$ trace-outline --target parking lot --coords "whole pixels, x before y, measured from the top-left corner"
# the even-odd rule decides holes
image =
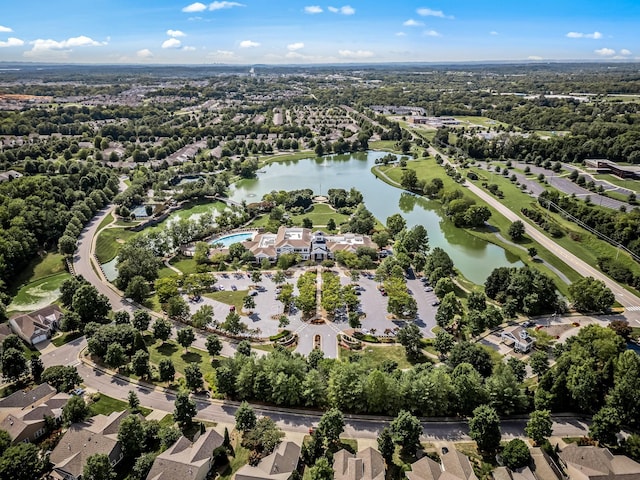
[[[283,313],[283,305],[277,300],[276,285],[270,272],[263,272],[261,282],[252,282],[249,274],[245,272],[217,274],[216,288],[221,290],[256,291],[254,298],[256,305],[250,317],[240,312],[242,323],[257,337],[268,337],[278,333],[278,315]],[[392,320],[387,312],[388,297],[383,295],[378,288],[378,284],[373,278],[373,273],[363,273],[357,281],[360,301],[360,309],[363,313],[361,331],[377,336],[394,336],[396,331],[404,325],[404,321]],[[288,317],[290,322],[287,328],[298,335],[297,353],[308,354],[319,343],[327,358],[336,358],[338,353],[337,342],[337,334],[350,328],[346,317],[338,317],[336,321],[317,325],[302,321],[300,312],[294,309]],[[415,322],[425,337],[433,337],[431,330],[435,325],[435,314],[438,308],[432,305],[437,299],[434,293],[425,291],[426,286],[417,278],[412,277],[407,280],[407,286],[414,296],[418,306],[418,315]],[[224,321],[230,310],[230,305],[203,296],[196,303],[185,297],[193,315],[204,303],[214,308],[214,320],[220,323]],[[298,294],[296,285],[298,277],[307,269],[297,268],[292,276],[285,281],[294,285],[294,295]],[[353,283],[345,270],[333,268],[339,275],[342,286]]]

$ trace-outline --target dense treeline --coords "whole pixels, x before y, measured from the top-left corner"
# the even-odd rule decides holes
[[[113,172],[103,167],[86,164],[78,166],[78,173],[63,175],[41,176],[27,176],[0,184],[0,280],[2,284],[1,289],[4,293],[7,284],[34,258],[39,250],[55,249],[62,238],[66,240],[60,246],[64,253],[71,253],[75,247],[75,240],[85,224],[93,217],[96,212],[110,201],[118,190],[118,182]]]

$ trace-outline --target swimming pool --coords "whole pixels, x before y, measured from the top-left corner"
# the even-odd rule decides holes
[[[216,238],[211,240],[209,244],[221,244],[225,247],[229,247],[231,244],[243,242],[247,240],[253,239],[255,232],[243,232],[241,233],[231,234]]]

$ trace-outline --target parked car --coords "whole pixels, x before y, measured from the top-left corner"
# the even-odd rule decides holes
[[[234,285],[231,285],[231,290],[233,291],[237,291],[237,287],[234,283]]]
[[[425,287],[424,291],[427,292],[431,292],[433,291],[433,287],[427,286],[429,287]]]
[[[251,290],[249,293],[250,296],[254,296],[258,295],[258,291],[256,290]]]
[[[433,304],[430,305],[434,306],[438,306],[440,305],[440,301],[438,300],[435,301],[431,303]]]

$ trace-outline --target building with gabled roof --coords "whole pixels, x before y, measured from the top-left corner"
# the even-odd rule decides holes
[[[107,455],[112,466],[117,465],[123,458],[122,448],[117,438],[120,422],[131,413],[123,410],[122,412],[113,412],[110,416],[98,415],[84,422],[75,423],[70,426],[48,458],[53,465],[52,479],[61,480],[82,480],[83,470],[87,460],[91,456],[97,454]]]
[[[146,480],[204,480],[211,469],[214,450],[221,446],[223,442],[222,436],[213,429],[207,429],[204,433],[198,436],[193,442],[182,435],[172,446],[157,456]]]
[[[385,462],[380,452],[370,447],[369,447],[354,454],[342,449],[335,453],[333,467],[335,480],[385,480]]]
[[[572,444],[563,449],[559,454],[559,458],[571,480],[640,480],[640,463],[636,462],[628,457],[621,455],[613,455],[608,449],[592,446],[579,446]]]
[[[524,353],[529,352],[533,346],[535,341],[529,334],[525,328],[519,325],[505,328],[501,335],[501,340],[513,348],[515,350]]]
[[[287,480],[293,471],[297,468],[301,449],[296,443],[289,441],[284,441],[278,446],[274,452],[264,458],[255,466],[245,465],[238,470],[235,475],[233,480]]]
[[[45,383],[30,390],[21,390],[5,398],[0,401],[0,429],[7,431],[12,439],[13,443],[25,442],[34,442],[46,433],[46,422],[45,417],[50,417],[55,420],[59,420],[62,414],[62,410],[71,396],[64,393],[56,393],[56,389]]]
[[[59,322],[63,315],[62,310],[56,305],[50,305],[41,309],[25,314],[21,314],[10,319],[9,324],[14,333],[30,345],[35,345],[49,338],[58,327]]]
[[[406,471],[406,477],[410,480],[478,480],[475,474],[468,458],[464,454],[454,449],[440,456],[441,464],[426,456],[413,463],[411,471]]]

